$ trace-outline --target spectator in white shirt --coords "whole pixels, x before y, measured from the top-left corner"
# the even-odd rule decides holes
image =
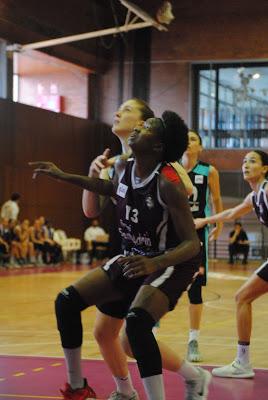
[[[99,226],[99,222],[98,219],[93,219],[90,227],[88,227],[84,233],[84,239],[86,243],[87,250],[89,251],[90,259],[90,263],[93,259],[94,258],[98,258],[98,250],[106,250],[108,249],[109,241],[109,236],[102,227]]]
[[[20,209],[18,204],[20,199],[20,194],[18,193],[14,193],[10,196],[12,197],[2,205],[1,212],[1,218],[10,221],[10,220],[15,221],[17,221]]]

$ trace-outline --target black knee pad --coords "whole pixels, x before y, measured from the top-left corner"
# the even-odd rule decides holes
[[[198,276],[196,279],[191,286],[191,287],[188,292],[188,296],[191,304],[201,304],[203,303],[202,294],[202,289],[201,278],[200,280]]]
[[[141,308],[131,308],[126,317],[126,331],[133,354],[137,361],[141,377],[143,378],[163,373],[162,372],[162,361],[158,345],[152,332],[152,329],[156,322],[147,311]]]
[[[72,285],[59,293],[55,301],[55,310],[57,321],[58,329],[60,333],[62,346],[64,348],[74,348],[82,346],[82,330],[81,315],[81,311],[87,308],[88,306],[83,300],[77,291]]]

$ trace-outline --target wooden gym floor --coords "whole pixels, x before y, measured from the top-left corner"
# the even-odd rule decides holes
[[[13,269],[8,271],[0,268],[0,298],[1,304],[0,325],[0,398],[6,400],[31,399],[60,399],[57,387],[65,378],[64,362],[51,359],[46,362],[53,367],[57,365],[61,368],[50,377],[51,382],[56,380],[51,387],[45,385],[51,392],[50,396],[39,390],[45,382],[36,380],[29,382],[30,373],[13,373],[18,368],[23,369],[21,365],[29,369],[31,365],[39,367],[43,362],[41,357],[63,357],[54,316],[54,300],[59,290],[69,285],[88,270],[88,266],[63,265],[59,267]],[[246,270],[238,263],[231,270],[226,262],[218,261],[210,261],[209,285],[204,289],[204,312],[200,340],[200,346],[204,359],[203,364],[207,366],[229,363],[234,359],[236,350],[236,333],[234,293],[261,262],[251,262]],[[209,399],[215,396],[220,400],[242,399],[246,400],[256,398],[263,400],[267,398],[265,390],[268,371],[258,371],[255,380],[244,380],[241,386],[237,380],[214,379]],[[160,339],[168,344],[182,355],[186,352],[188,333],[188,301],[185,294],[176,309],[163,319],[157,334]],[[266,333],[268,318],[266,303],[268,297],[264,296],[254,303],[253,310],[253,330],[251,350],[251,361],[254,368],[268,369],[267,353],[268,341]],[[92,329],[95,316],[95,307],[83,312],[84,336],[83,357],[90,360],[101,359],[97,345],[92,334]],[[26,389],[18,384],[17,376],[26,375],[20,382],[24,382]],[[172,400],[177,398],[177,394],[168,393],[168,399]],[[10,378],[1,375],[1,369],[6,374],[10,370]],[[109,385],[106,389],[107,393],[113,385],[110,376]],[[44,370],[44,368],[33,368],[32,371]],[[166,379],[174,379],[174,376],[169,374]],[[31,387],[36,384],[36,392]],[[31,390],[31,396],[25,394]]]
[[[5,272],[0,271],[0,302],[1,306],[0,321],[0,354],[9,355],[62,356],[58,333],[56,327],[54,312],[54,300],[59,290],[69,285],[86,271],[89,267],[85,266],[78,267],[69,265],[60,267],[16,269]],[[261,262],[250,263],[245,271],[241,265],[237,264],[232,269],[224,262],[211,262],[208,286],[204,288],[204,312],[200,340],[200,344],[205,364],[223,364],[232,360],[235,354],[236,344],[236,330],[234,293]],[[185,353],[188,331],[188,300],[185,294],[174,311],[168,314],[162,321],[158,333],[158,337],[170,345],[181,354]],[[251,352],[251,359],[254,367],[268,368],[267,354],[268,340],[266,331],[268,324],[267,297],[263,296],[253,304],[253,330]],[[101,358],[92,333],[93,322],[95,317],[95,308],[93,307],[83,312],[84,330],[84,340],[83,357],[88,358]]]

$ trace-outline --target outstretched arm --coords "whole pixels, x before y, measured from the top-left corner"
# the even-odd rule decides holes
[[[220,188],[219,174],[217,170],[214,166],[211,166],[209,175],[208,180],[209,188],[210,190],[213,209],[214,214],[220,213],[223,209]],[[211,231],[209,234],[209,240],[217,240],[221,232],[223,227],[223,223],[219,221],[218,221],[215,226]]]
[[[107,199],[100,196],[96,193],[88,190],[83,190],[82,199],[82,205],[83,211],[86,217],[90,218],[94,218],[100,215],[101,211],[102,211],[106,204]],[[109,159],[110,153],[110,149],[106,148],[104,152],[93,160],[90,166],[88,176],[91,177],[109,180],[108,168],[114,164],[114,158]]]
[[[252,211],[252,194],[250,193],[244,200],[244,201],[235,207],[228,209],[225,210],[217,214],[204,218],[198,218],[194,220],[196,228],[197,229],[199,229],[208,224],[209,224],[234,220],[242,216],[247,214]]]
[[[41,174],[47,175],[55,179],[61,180],[75,185],[87,190],[106,196],[110,196],[114,194],[114,186],[112,181],[106,181],[102,179],[91,177],[78,175],[67,173],[58,168],[54,163],[50,162],[36,161],[38,162],[31,162],[28,164],[34,168],[33,178]]]

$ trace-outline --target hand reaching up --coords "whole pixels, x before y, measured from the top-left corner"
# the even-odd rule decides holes
[[[94,177],[99,177],[101,170],[106,168],[110,166],[111,165],[109,161],[109,159],[111,151],[109,148],[106,148],[102,155],[97,156],[92,162],[90,166],[89,172],[89,176]]]

